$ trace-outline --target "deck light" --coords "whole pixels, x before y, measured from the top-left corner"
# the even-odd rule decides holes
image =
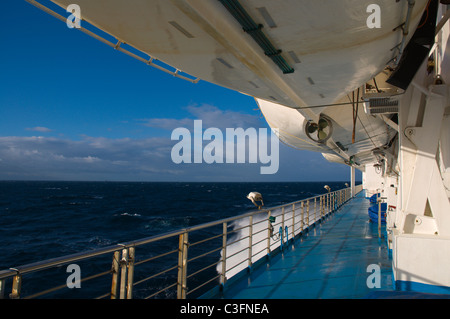
[[[264,206],[263,199],[262,195],[258,192],[250,192],[247,196],[247,198],[251,200],[256,207],[258,207],[258,209],[261,209],[262,206]],[[260,202],[260,204],[257,204],[257,202]]]

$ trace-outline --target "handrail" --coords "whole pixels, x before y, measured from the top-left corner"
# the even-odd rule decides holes
[[[76,28],[81,31],[99,41],[127,55],[151,66],[159,70],[169,74],[173,76],[195,84],[199,82],[201,78],[195,78],[179,69],[172,66],[126,43],[104,30],[98,29],[116,39],[116,43],[111,42],[100,35],[93,32],[81,26]],[[64,22],[66,22],[67,18],[59,14],[35,0],[25,0],[39,9]],[[124,44],[141,53],[148,56],[147,60],[123,47]],[[159,61],[167,66],[168,66],[176,70],[172,71],[165,67],[153,62]],[[90,26],[95,27],[91,23]],[[88,21],[82,20],[86,23]],[[180,74],[184,73],[185,75]]]
[[[80,262],[93,258],[113,254],[111,270],[90,275],[82,279],[82,283],[110,274],[112,277],[111,292],[99,297],[124,298],[132,298],[134,287],[164,275],[177,272],[175,284],[169,283],[157,291],[153,291],[148,297],[151,298],[168,290],[178,288],[177,298],[182,298],[219,279],[222,286],[226,284],[227,278],[246,268],[250,269],[257,260],[276,251],[278,247],[283,250],[309,227],[337,209],[352,197],[349,188],[285,204],[250,212],[240,215],[177,230],[141,239],[118,244],[86,252],[79,253],[20,266],[0,271],[0,298],[4,297],[6,289],[6,280],[13,279],[10,298],[21,298],[21,287],[24,276],[35,272],[53,269],[69,264]],[[176,246],[154,256],[142,256],[143,260],[136,260],[136,249],[179,237]],[[171,260],[164,268],[160,267],[150,273],[146,273],[135,281],[135,267],[163,260]],[[217,266],[217,271],[208,275],[212,278],[204,278],[193,288],[186,283],[206,271],[213,272],[213,266]],[[67,287],[61,283],[55,287],[35,293],[30,293],[28,297],[37,297]],[[211,231],[214,227],[219,228],[214,233],[191,242],[189,240],[203,230]],[[281,217],[281,221],[272,221],[271,216],[276,218]],[[357,192],[362,191],[362,185],[357,185]],[[274,231],[282,226],[282,234]],[[286,242],[282,239],[286,235]],[[243,222],[244,226],[237,223]]]

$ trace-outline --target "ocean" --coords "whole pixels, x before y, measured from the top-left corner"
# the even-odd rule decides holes
[[[179,229],[246,213],[256,208],[246,197],[249,192],[256,191],[262,193],[266,207],[276,206],[325,193],[324,185],[328,185],[334,190],[345,188],[345,182],[338,182],[220,183],[167,182],[65,182],[43,181],[0,181],[0,239],[2,243],[2,258],[0,258],[0,270],[81,252],[148,237]],[[84,292],[73,297],[87,296]]]

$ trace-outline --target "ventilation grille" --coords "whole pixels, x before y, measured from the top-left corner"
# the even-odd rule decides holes
[[[387,114],[398,113],[398,104],[399,104],[398,100],[396,100],[389,98],[373,98],[368,100],[369,101],[365,103],[365,112],[368,114]]]

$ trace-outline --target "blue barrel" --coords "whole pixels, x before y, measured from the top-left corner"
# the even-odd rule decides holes
[[[368,210],[369,217],[371,220],[372,221],[378,223],[378,212],[379,206],[377,203],[376,205],[372,205]],[[381,223],[385,224],[386,223],[386,219],[387,203],[381,203]]]
[[[372,195],[369,199],[370,203],[377,203],[377,200],[380,195],[380,193],[379,193]]]

